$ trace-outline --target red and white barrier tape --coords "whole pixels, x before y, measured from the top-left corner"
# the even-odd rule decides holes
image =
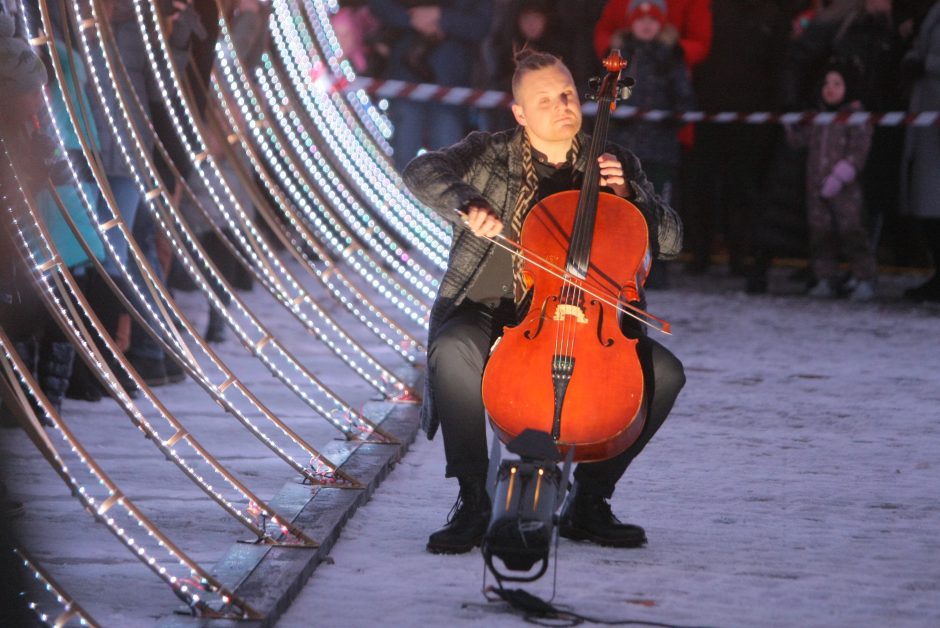
[[[683,122],[694,122],[765,124],[806,124],[827,125],[832,124],[894,126],[940,126],[940,111],[913,112],[896,111],[886,112],[791,112],[785,113],[763,112],[726,112],[710,113],[695,111],[680,113],[658,110],[641,110],[635,107],[622,106],[613,112],[612,117],[621,119],[634,118],[653,121],[672,120]],[[363,90],[371,95],[380,98],[402,98],[415,101],[440,103],[485,108],[504,108],[512,104],[512,97],[509,93],[491,90],[478,90],[465,87],[450,87],[424,83],[412,83],[396,80],[383,80],[365,77],[358,77],[351,82],[341,78],[332,82],[329,89],[347,91]],[[581,107],[584,115],[592,115],[596,110],[596,103],[588,102]],[[323,84],[321,76],[315,83],[322,88]]]

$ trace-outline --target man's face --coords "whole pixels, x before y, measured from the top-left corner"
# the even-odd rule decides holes
[[[537,70],[530,71],[524,74],[516,91],[516,103],[511,107],[518,123],[526,128],[532,141],[550,143],[571,141],[581,128],[582,118],[578,95],[570,72],[561,63]]]

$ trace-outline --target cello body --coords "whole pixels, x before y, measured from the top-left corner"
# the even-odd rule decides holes
[[[620,328],[619,314],[625,306],[637,301],[651,263],[648,226],[641,212],[625,199],[600,191],[598,160],[604,149],[611,110],[631,84],[618,78],[626,63],[616,50],[603,62],[608,71],[597,93],[598,112],[587,160],[582,189],[556,193],[535,204],[524,220],[518,249],[526,252],[522,269],[532,293],[529,309],[519,324],[506,330],[492,351],[483,378],[483,400],[493,428],[504,443],[530,428],[549,433],[564,455],[573,447],[574,461],[598,461],[617,456],[637,440],[646,422],[645,379],[636,349],[637,340],[625,337]]]
[[[571,287],[564,281],[532,264],[523,266],[534,286],[530,311],[518,326],[507,328],[491,354],[484,373],[483,398],[492,426],[503,442],[508,442],[527,427],[551,433],[562,453],[575,446],[574,461],[596,461],[616,456],[637,440],[645,422],[644,378],[636,351],[636,340],[625,337],[620,330],[617,310]],[[569,276],[568,280],[623,300],[635,300],[650,263],[646,220],[634,205],[614,195],[599,193],[592,251],[586,278],[578,280]],[[534,206],[524,222],[520,244],[558,267],[565,267],[580,192],[575,190],[552,195]],[[558,417],[556,373],[560,364],[571,366]]]

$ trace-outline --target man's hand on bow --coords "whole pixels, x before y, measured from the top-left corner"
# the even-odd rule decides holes
[[[465,224],[475,235],[483,237],[494,237],[502,233],[503,225],[500,219],[492,208],[483,201],[468,203],[461,212],[463,215]]]

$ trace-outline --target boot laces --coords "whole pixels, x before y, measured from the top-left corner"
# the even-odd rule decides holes
[[[597,514],[614,523],[620,524],[619,519],[613,514],[611,506],[607,500],[601,497],[591,500],[591,507],[596,510]]]
[[[465,489],[461,489],[456,500],[453,505],[447,517],[447,523],[450,523],[456,519],[472,516],[474,511],[478,506],[474,505],[478,502],[472,494],[469,500],[465,497]]]
[[[458,515],[464,503],[462,491],[458,496],[451,509],[447,517],[447,523],[451,523]]]

